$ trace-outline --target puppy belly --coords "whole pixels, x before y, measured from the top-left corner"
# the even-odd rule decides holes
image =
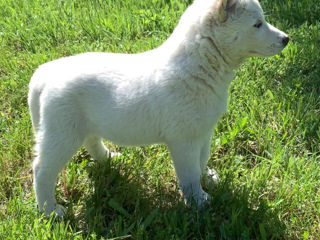
[[[148,126],[148,124],[135,124],[131,122],[125,121],[120,122],[111,124],[105,124],[97,128],[94,135],[98,135],[107,140],[119,145],[132,146],[137,146],[158,143],[162,143],[164,140],[160,130],[154,126]]]

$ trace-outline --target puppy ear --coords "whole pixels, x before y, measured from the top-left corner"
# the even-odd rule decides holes
[[[225,22],[228,18],[228,16],[234,13],[236,8],[236,3],[237,5],[238,0],[218,0],[217,2],[218,16],[218,20],[221,22]]]

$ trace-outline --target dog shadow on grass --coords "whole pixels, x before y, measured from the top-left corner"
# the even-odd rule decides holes
[[[154,189],[145,185],[151,180],[140,172],[123,166],[115,161],[110,162],[95,163],[87,170],[92,186],[92,192],[86,197],[82,211],[78,216],[71,217],[79,229],[90,236],[104,237],[109,238],[121,237],[121,239],[235,239],[285,239],[285,225],[278,218],[277,211],[271,207],[263,200],[253,203],[250,199],[250,192],[244,187],[240,189],[233,186],[232,179],[227,177],[215,187],[208,190],[213,199],[202,209],[198,210],[192,206],[185,206],[178,190],[174,178],[169,185],[174,187],[162,186],[157,185]]]

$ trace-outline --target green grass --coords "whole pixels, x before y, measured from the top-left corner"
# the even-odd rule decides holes
[[[68,207],[67,216],[62,220],[42,216],[36,209],[31,170],[33,135],[26,101],[28,82],[33,72],[40,64],[59,57],[89,51],[127,52],[132,53],[144,51],[158,46],[169,36],[182,13],[191,1],[165,0],[107,0],[76,1],[72,0],[27,1],[0,0],[0,212],[0,239],[207,239],[320,239],[320,27],[320,4],[318,0],[265,0],[261,2],[271,22],[290,34],[291,43],[280,55],[266,59],[255,58],[249,60],[238,70],[236,78],[230,88],[229,110],[217,126],[212,144],[212,154],[209,164],[217,169],[221,176],[221,181],[217,187],[209,190],[213,199],[203,212],[186,208],[182,203],[167,148],[160,145],[137,148],[124,148],[108,143],[110,147],[124,153],[121,157],[99,165],[92,160],[82,148],[59,178],[57,188],[58,201]]]

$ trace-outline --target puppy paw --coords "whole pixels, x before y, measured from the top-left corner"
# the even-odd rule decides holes
[[[206,204],[210,201],[211,197],[209,194],[204,191],[202,191],[198,194],[188,198],[184,198],[184,203],[188,206],[190,207],[191,206],[194,204],[199,209],[203,209]]]
[[[54,207],[52,204],[52,207],[46,205],[43,210],[39,209],[41,213],[42,212],[47,216],[51,216],[49,215],[54,214],[54,216],[57,216],[61,218],[64,216],[67,211],[66,208],[59,204],[56,204]]]
[[[122,153],[118,152],[112,152],[108,150],[107,151],[107,158],[110,159],[114,158],[115,157],[119,157],[123,154]]]
[[[61,205],[60,204],[56,204],[55,210],[54,211],[56,216],[60,217],[61,218],[64,216],[67,211],[67,209]]]
[[[201,197],[196,200],[197,205],[198,209],[203,209],[207,203],[211,200],[211,196],[207,193],[203,191],[203,194],[202,192]]]
[[[206,189],[207,188],[214,187],[218,184],[219,180],[219,176],[217,172],[213,169],[208,168],[206,174],[205,173],[202,177],[202,181]]]

